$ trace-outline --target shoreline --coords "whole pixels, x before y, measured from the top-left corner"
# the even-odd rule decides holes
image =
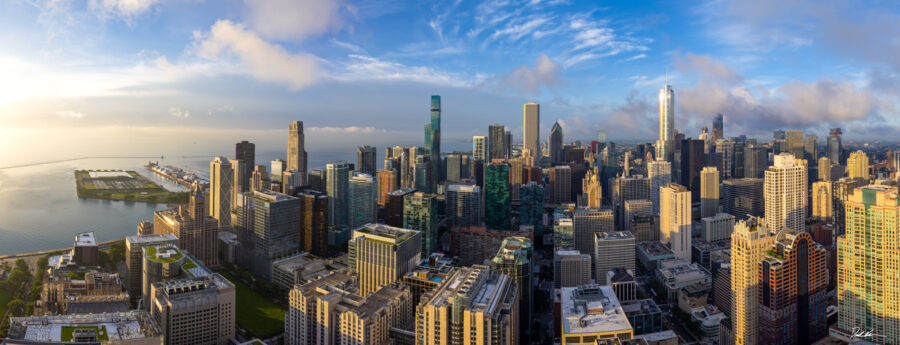
[[[71,245],[69,247],[64,247],[64,248],[44,250],[24,253],[8,254],[0,255],[0,261],[20,259],[28,258],[38,256],[42,256],[53,252],[60,251],[64,252],[72,249]],[[100,250],[107,249],[112,244],[126,240],[124,237],[115,239],[101,242],[98,243],[98,247]]]

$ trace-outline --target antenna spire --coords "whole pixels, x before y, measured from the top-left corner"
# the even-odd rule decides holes
[[[666,80],[665,84],[668,85],[668,66],[666,66]]]

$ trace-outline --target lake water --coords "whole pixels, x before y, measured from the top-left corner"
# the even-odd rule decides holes
[[[75,233],[93,231],[99,242],[136,234],[136,227],[141,220],[152,220],[153,212],[171,207],[165,204],[132,203],[120,201],[81,199],[77,197],[73,171],[81,169],[113,169],[134,170],[155,181],[170,190],[186,190],[185,188],[161,177],[144,168],[149,159],[86,159],[74,161],[0,170],[0,255],[69,247],[73,244]],[[162,165],[172,165],[195,173],[208,179],[210,157],[188,158],[170,158],[153,160]],[[310,155],[309,169],[322,167],[325,163],[340,159],[355,162],[355,153],[344,152],[326,154]],[[257,153],[256,164],[269,166],[269,162],[284,153]]]

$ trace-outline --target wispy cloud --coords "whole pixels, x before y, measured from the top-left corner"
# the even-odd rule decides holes
[[[189,118],[191,113],[187,110],[183,109],[179,107],[170,107],[168,111],[169,115],[170,115],[177,118]]]
[[[90,8],[103,18],[117,16],[129,21],[134,17],[147,11],[160,2],[159,0],[90,0],[88,4]]]
[[[351,54],[348,61],[341,64],[331,76],[336,80],[342,81],[365,80],[406,81],[460,87],[471,85],[472,81],[462,76],[430,67],[420,66],[409,66],[397,62],[382,60],[375,57]]]
[[[69,110],[64,110],[66,111],[60,111],[56,113],[59,117],[63,118],[74,119],[80,119],[85,118],[86,114],[82,112],[78,112]]]

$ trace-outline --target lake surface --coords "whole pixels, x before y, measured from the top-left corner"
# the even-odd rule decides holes
[[[187,189],[144,168],[148,159],[85,159],[72,161],[0,170],[0,255],[71,247],[76,233],[94,231],[98,241],[106,241],[136,234],[137,225],[142,220],[152,220],[153,212],[171,207],[165,204],[153,204],[91,199],[78,199],[73,170],[88,169],[113,169],[134,170],[172,191]],[[162,165],[172,165],[189,171],[208,179],[210,157],[184,158],[150,159]],[[309,170],[322,167],[325,163],[340,159],[355,162],[355,153],[344,152],[338,153],[310,154]],[[269,162],[284,153],[257,153],[256,164],[269,167]]]

